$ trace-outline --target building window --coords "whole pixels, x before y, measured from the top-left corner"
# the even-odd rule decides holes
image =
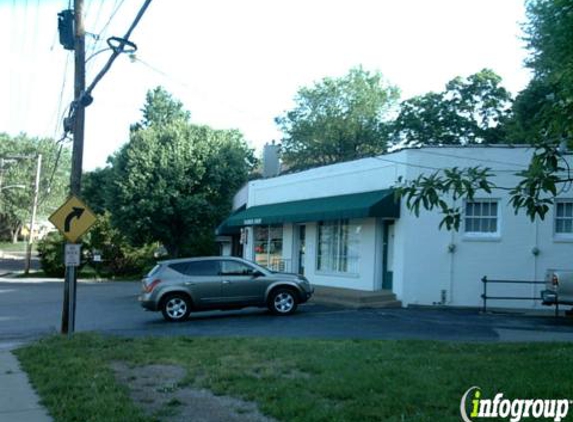
[[[465,206],[464,225],[464,233],[472,235],[494,235],[499,234],[499,218],[498,214],[499,208],[497,200],[480,200],[476,201],[468,201]]]
[[[573,200],[557,200],[555,204],[555,234],[562,235],[573,235]]]
[[[355,274],[359,274],[359,260],[360,254],[359,250],[361,225],[350,224],[348,220],[338,220],[330,222],[320,222],[318,228],[318,255],[317,268],[319,271],[343,273]]]
[[[283,226],[254,226],[254,252],[255,262],[260,265],[267,267],[272,270],[283,270],[284,263],[282,257],[283,231]]]

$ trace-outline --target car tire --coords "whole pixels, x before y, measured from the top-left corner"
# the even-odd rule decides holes
[[[182,293],[170,293],[161,301],[161,311],[165,320],[171,322],[178,322],[186,320],[188,318],[191,311],[191,301],[189,297]]]
[[[298,297],[296,293],[293,289],[285,288],[277,288],[271,292],[268,301],[268,305],[269,309],[273,314],[283,316],[289,315],[293,314],[296,310],[298,305]]]

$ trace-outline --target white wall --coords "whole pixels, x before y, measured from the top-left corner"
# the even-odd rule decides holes
[[[376,236],[376,219],[372,218],[351,220],[351,224],[356,224],[360,226],[360,257],[358,274],[327,273],[317,270],[318,227],[316,222],[310,222],[306,224],[306,243],[305,266],[305,275],[313,284],[327,286],[360,290],[370,291],[374,290],[375,262]]]
[[[486,275],[491,279],[543,280],[548,268],[573,269],[573,241],[557,241],[553,234],[553,209],[544,221],[532,222],[522,213],[516,217],[509,204],[507,190],[496,190],[492,195],[478,194],[475,199],[499,198],[501,232],[498,239],[478,240],[464,236],[462,227],[459,233],[437,228],[442,217],[436,212],[421,212],[418,219],[402,204],[400,217],[395,223],[393,291],[404,305],[415,304],[431,305],[442,300],[442,289],[446,294],[446,304],[458,306],[481,306],[482,276]],[[411,180],[421,173],[429,173],[441,168],[480,166],[489,166],[496,175],[494,181],[500,187],[514,187],[518,179],[513,174],[526,168],[533,150],[521,148],[485,147],[469,148],[427,148],[416,150],[406,150],[391,154],[323,167],[285,176],[251,182],[238,193],[235,203],[239,203],[247,197],[248,207],[259,205],[385,189],[394,186],[399,176]],[[377,228],[376,219],[362,219],[360,272],[359,276],[326,274],[316,271],[317,222],[306,223],[306,274],[313,284],[368,290],[380,289],[382,251],[380,221]],[[542,287],[494,286],[490,285],[488,295],[538,295]],[[293,262],[293,226],[289,224],[284,226],[283,257]],[[532,301],[491,301],[490,306],[533,307],[537,305]],[[252,259],[252,231],[251,229],[245,256]],[[562,197],[573,198],[573,190],[562,193]],[[539,256],[532,253],[533,248],[539,248]],[[456,249],[452,252],[449,248],[451,244]],[[456,203],[463,208],[463,201]]]
[[[478,194],[476,198],[500,198],[500,236],[496,239],[476,239],[463,235],[463,226],[459,232],[448,232],[437,228],[441,217],[435,212],[424,212],[416,219],[404,206],[396,229],[396,271],[394,275],[395,291],[404,304],[432,304],[441,300],[441,290],[447,290],[448,304],[459,306],[480,306],[483,286],[480,280],[484,275],[491,279],[532,280],[543,280],[547,269],[553,267],[573,268],[573,242],[556,242],[553,237],[553,209],[545,220],[532,223],[522,212],[516,216],[509,202],[507,191],[497,190],[490,195]],[[513,173],[526,168],[531,151],[524,149],[492,148],[458,148],[443,150],[418,150],[408,151],[408,178],[414,178],[422,171],[429,171],[417,166],[450,167],[455,163],[458,167],[474,166],[480,164],[492,167],[498,175],[495,180],[499,187],[514,187],[517,181]],[[488,287],[488,295],[507,296],[538,296],[544,286],[490,285]],[[529,301],[490,301],[487,306],[531,308],[540,306],[539,302]],[[448,244],[456,245],[453,253],[448,251]],[[536,257],[532,252],[533,248],[538,248],[541,252]],[[568,197],[573,197],[573,192],[569,192]]]
[[[350,162],[337,164],[273,178],[249,182],[248,195],[248,207],[254,206],[313,198],[324,197],[386,189],[392,186],[397,176],[397,168],[396,164],[374,158],[369,158]],[[391,155],[401,156],[402,152]]]
[[[234,212],[235,211],[242,206],[247,204],[248,197],[249,183],[247,183],[234,195],[232,208]]]

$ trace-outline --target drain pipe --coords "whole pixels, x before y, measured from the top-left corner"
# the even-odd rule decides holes
[[[454,262],[455,258],[454,258],[456,250],[455,237],[455,233],[451,230],[450,243],[448,246],[448,251],[450,255],[449,276],[449,297],[447,302],[450,306],[453,302],[454,298]]]
[[[540,253],[539,244],[539,220],[537,217],[535,220],[535,226],[534,230],[535,238],[534,245],[531,250],[533,257],[533,280],[536,281],[538,272],[538,257]],[[532,284],[532,297],[537,297],[538,292],[538,288],[536,284]],[[534,300],[532,305],[535,309],[536,305]]]

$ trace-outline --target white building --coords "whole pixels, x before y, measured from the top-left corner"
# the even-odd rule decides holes
[[[456,306],[481,306],[482,278],[505,280],[543,280],[548,269],[573,269],[573,189],[563,189],[553,209],[543,221],[532,221],[522,212],[515,216],[507,190],[495,190],[492,194],[478,193],[474,202],[458,201],[463,211],[461,228],[458,232],[439,229],[440,213],[422,211],[417,218],[401,203],[395,202],[392,188],[400,176],[407,180],[444,168],[484,166],[491,168],[497,187],[513,187],[519,179],[514,174],[526,169],[533,151],[524,147],[489,147],[476,146],[411,149],[376,157],[331,165],[268,179],[249,182],[234,196],[234,213],[220,226],[220,234],[230,234],[222,241],[236,239],[235,246],[223,245],[224,254],[234,253],[276,269],[303,273],[313,284],[365,291],[391,290],[404,306],[442,304]],[[538,297],[543,285],[488,285],[488,295]],[[537,308],[541,304],[532,300],[501,300],[490,305],[500,307]]]

